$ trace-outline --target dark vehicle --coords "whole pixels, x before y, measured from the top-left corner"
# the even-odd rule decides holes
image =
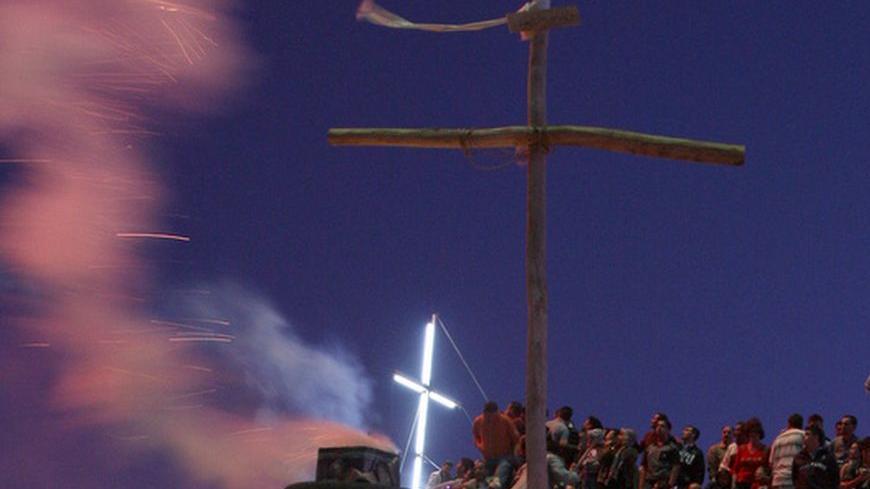
[[[292,484],[285,489],[395,489],[400,487],[399,470],[399,455],[364,446],[354,447],[335,447],[319,449],[315,481]]]

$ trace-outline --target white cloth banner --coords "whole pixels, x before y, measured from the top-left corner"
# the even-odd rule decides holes
[[[414,23],[384,9],[371,0],[363,0],[358,9],[356,16],[358,20],[365,20],[374,24],[386,27],[401,29],[413,29],[434,32],[451,32],[476,31],[507,24],[507,17],[483,21],[461,24]],[[519,11],[528,10],[534,1],[525,4]]]

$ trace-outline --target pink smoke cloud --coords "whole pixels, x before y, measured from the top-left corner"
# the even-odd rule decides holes
[[[4,194],[0,219],[0,257],[25,280],[36,283],[43,294],[35,308],[14,322],[16,347],[5,345],[16,354],[3,361],[1,372],[28,402],[45,403],[46,422],[25,424],[43,430],[33,436],[16,434],[20,452],[8,456],[18,482],[40,487],[76,479],[81,463],[98,472],[124,472],[146,453],[169,454],[191,481],[233,489],[276,486],[311,477],[316,447],[352,443],[395,449],[390,441],[332,422],[280,418],[265,422],[223,409],[208,397],[217,385],[232,386],[235,380],[218,378],[204,349],[226,347],[230,337],[213,329],[149,321],[137,308],[149,287],[148,271],[130,237],[160,237],[158,213],[165,192],[139,150],[155,133],[155,124],[145,115],[147,107],[162,106],[184,113],[220,110],[219,98],[241,84],[251,60],[223,4],[214,1],[106,0],[11,0],[0,7],[0,141],[28,165],[22,182]],[[58,452],[49,441],[73,432],[98,439],[105,458]],[[111,487],[113,478],[96,478]]]

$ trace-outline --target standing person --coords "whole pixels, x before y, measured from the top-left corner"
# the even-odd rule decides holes
[[[690,485],[695,484],[699,485],[703,483],[705,470],[705,462],[703,452],[697,447],[696,443],[700,435],[699,429],[694,426],[690,425],[684,428],[682,432],[682,446],[679,451],[679,465],[678,473],[675,480],[675,486],[681,489],[688,489]]]
[[[660,419],[656,426],[654,441],[646,447],[644,451],[643,480],[641,484],[641,489],[665,489],[674,485],[679,463],[679,445],[670,433],[671,425],[670,421],[666,419]]]
[[[839,477],[837,465],[832,453],[822,444],[825,437],[824,432],[816,425],[810,425],[805,429],[803,450],[795,456],[792,467],[792,478],[796,489],[838,489],[839,483]]]
[[[576,444],[577,449],[575,453],[578,458],[586,449],[588,445],[587,433],[592,430],[596,429],[600,429],[604,430],[604,426],[600,419],[593,415],[589,415],[584,421],[578,433],[577,431]]]
[[[577,461],[575,469],[578,474],[583,485],[583,489],[598,489],[598,475],[601,465],[601,459],[605,453],[604,442],[604,433],[602,429],[597,428],[587,431],[587,448]]]
[[[518,432],[521,436],[525,434],[525,408],[519,401],[511,401],[507,407],[504,413],[513,423]]]
[[[706,457],[708,476],[711,483],[715,481],[727,448],[732,442],[732,428],[727,425],[722,427],[720,440],[709,447],[707,451]]]
[[[663,419],[668,420],[668,416],[664,413],[660,412],[656,412],[651,416],[650,423],[650,430],[646,433],[644,435],[640,442],[640,449],[641,451],[645,450],[646,446],[654,442],[656,438],[656,427],[659,421]]]
[[[825,435],[824,426],[824,419],[819,413],[815,413],[810,415],[807,419],[807,427],[814,426],[818,427],[821,431],[823,437],[822,446],[829,447],[831,440]]]
[[[550,442],[554,452],[561,456],[564,448],[568,446],[568,440],[571,434],[571,430],[568,424],[573,425],[571,418],[574,414],[574,410],[569,406],[563,406],[556,410],[556,414],[551,420],[546,422],[547,431],[550,435]],[[573,461],[567,460],[568,464]]]
[[[727,448],[720,465],[720,470],[725,470],[732,473],[733,458],[736,454],[738,446],[746,443],[748,439],[747,438],[744,427],[744,421],[737,421],[734,426],[734,441]],[[732,484],[733,482],[733,472],[732,474]]]
[[[840,431],[834,439],[831,445],[833,453],[837,461],[838,465],[842,466],[848,458],[850,446],[854,443],[858,442],[855,432],[857,425],[857,419],[855,416],[846,414],[838,422],[840,426]]]
[[[607,429],[604,438],[603,454],[600,458],[600,465],[598,473],[597,482],[599,488],[603,489],[616,453],[618,445],[618,430],[614,429]]]
[[[746,443],[739,445],[736,453],[732,461],[732,472],[736,489],[750,489],[755,480],[755,474],[758,467],[766,465],[768,459],[766,446],[760,442],[764,437],[764,433],[762,425],[758,418],[753,417],[746,421],[743,427],[746,433],[747,439]]]
[[[431,489],[440,484],[453,480],[452,470],[453,468],[453,464],[451,460],[447,460],[442,463],[439,469],[432,472],[427,479],[426,489]]]
[[[488,475],[494,474],[501,487],[505,487],[510,482],[513,471],[514,457],[514,450],[519,439],[519,435],[513,423],[503,414],[499,412],[497,402],[490,401],[485,404],[482,414],[474,419],[472,429],[474,442],[484,458]]]
[[[608,489],[636,489],[638,476],[636,465],[638,454],[635,447],[637,442],[634,430],[627,428],[621,428],[617,436],[617,442],[613,460],[608,470],[608,473],[602,485]]]
[[[792,463],[794,458],[803,448],[803,441],[804,433],[802,429],[803,423],[803,417],[796,413],[789,416],[787,420],[787,426],[775,439],[770,448],[769,463],[772,475],[771,485],[773,489],[794,489],[794,483],[792,479]]]

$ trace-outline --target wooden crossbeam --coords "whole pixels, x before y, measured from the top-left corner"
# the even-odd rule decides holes
[[[330,129],[328,133],[328,143],[338,146],[378,146],[459,149],[465,150],[491,148],[541,146],[550,147],[557,145],[576,146],[640,155],[688,161],[739,166],[744,163],[745,146],[662,136],[607,128],[566,125],[541,127],[516,126],[476,129],[456,129],[340,128]]]
[[[535,0],[532,10],[508,15],[507,22],[511,32],[523,32],[523,38],[530,41],[529,52],[527,96],[528,115],[526,125],[478,129],[391,129],[385,128],[329,129],[328,142],[337,145],[472,149],[479,148],[514,147],[527,148],[526,249],[526,285],[528,309],[528,328],[526,358],[526,391],[527,425],[535,428],[528,431],[526,440],[528,489],[545,489],[549,487],[545,437],[542,428],[546,420],[545,409],[547,402],[547,344],[548,298],[546,274],[546,156],[550,148],[557,145],[578,146],[648,156],[738,166],[744,164],[745,146],[660,136],[606,128],[578,126],[552,126],[547,123],[546,89],[548,29],[579,24],[579,13],[574,6],[550,8],[551,0]]]
[[[534,33],[558,27],[563,27],[579,25],[580,22],[579,11],[576,6],[564,6],[541,10],[535,10],[518,12],[506,15],[509,31],[513,33],[528,32]]]

